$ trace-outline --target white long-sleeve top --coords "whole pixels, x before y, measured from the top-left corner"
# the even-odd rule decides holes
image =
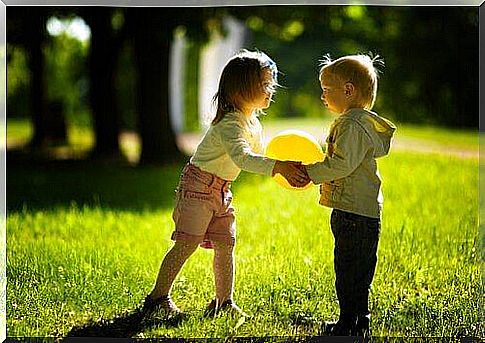
[[[250,117],[238,112],[232,112],[226,114],[222,120],[209,128],[203,137],[190,161],[194,165],[203,170],[214,174],[223,179],[230,181],[235,181],[241,170],[271,176],[276,160],[263,156],[263,140],[262,127],[256,115]]]

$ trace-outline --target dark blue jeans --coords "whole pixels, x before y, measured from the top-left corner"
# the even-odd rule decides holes
[[[380,219],[363,216],[335,209],[331,213],[331,228],[335,239],[334,256],[334,265],[336,277],[335,286],[340,309],[340,315],[339,320],[346,322],[354,322],[359,317],[370,315],[368,304],[370,287],[374,276],[377,260],[377,249],[380,232]]]

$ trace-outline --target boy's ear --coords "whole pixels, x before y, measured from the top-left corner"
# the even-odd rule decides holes
[[[355,91],[355,86],[350,82],[346,82],[344,86],[345,90],[345,94],[348,95],[353,95]]]

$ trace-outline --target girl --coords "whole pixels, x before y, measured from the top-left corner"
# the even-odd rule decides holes
[[[218,90],[213,100],[217,107],[216,115],[188,164],[184,167],[177,190],[176,203],[173,213],[175,228],[171,238],[175,243],[163,260],[154,288],[145,299],[143,310],[144,317],[166,319],[181,312],[171,299],[170,293],[173,282],[186,260],[192,255],[199,245],[214,249],[215,299],[208,305],[205,316],[215,316],[219,310],[229,310],[234,313],[245,316],[244,312],[233,302],[234,273],[235,217],[230,186],[242,170],[272,176],[279,172],[294,186],[304,184],[308,177],[297,162],[275,160],[262,156],[262,128],[256,114],[269,107],[277,82],[277,66],[265,53],[244,50],[227,61],[221,76]]]

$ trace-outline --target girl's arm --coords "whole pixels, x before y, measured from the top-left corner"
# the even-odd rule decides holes
[[[245,128],[243,123],[234,118],[224,118],[217,126],[222,145],[227,153],[235,164],[241,169],[249,172],[271,176],[276,160],[264,156],[253,151],[246,137],[246,136],[250,136],[249,130]],[[254,137],[255,141],[260,137]]]
[[[292,186],[299,186],[305,182],[308,183],[309,181],[308,177],[302,169],[298,167],[299,163],[290,161],[279,161],[264,156],[253,151],[246,137],[252,134],[245,128],[243,123],[238,120],[233,120],[225,119],[218,124],[218,128],[220,135],[222,144],[226,152],[237,166],[241,169],[246,171],[270,176],[279,173],[285,177]],[[256,137],[253,137],[255,145],[260,144],[261,138],[259,131]]]

